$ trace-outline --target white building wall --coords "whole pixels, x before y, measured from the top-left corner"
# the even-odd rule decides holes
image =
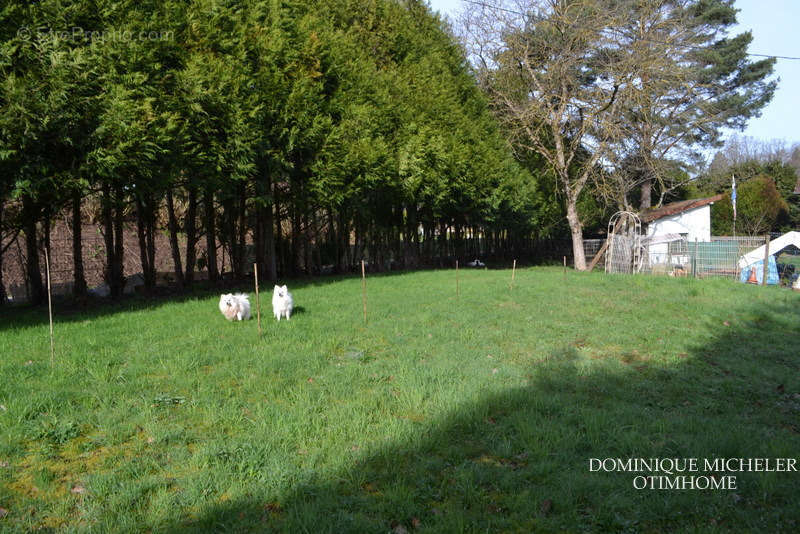
[[[661,218],[649,223],[647,231],[648,236],[662,235],[671,233],[680,234],[686,234],[688,241],[711,242],[710,205],[706,205],[677,214]]]
[[[685,234],[689,242],[710,242],[711,238],[710,211],[710,204],[687,211],[658,219],[648,224],[647,236],[653,236],[669,234]],[[664,264],[670,259],[673,265],[687,265],[689,260],[689,256],[669,256],[667,243],[662,243],[649,246],[649,265]]]

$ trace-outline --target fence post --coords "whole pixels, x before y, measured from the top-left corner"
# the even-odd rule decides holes
[[[256,296],[257,314],[258,330],[259,338],[262,333],[261,327],[260,316],[260,300],[259,296],[258,273],[258,264],[254,262],[253,268],[254,267],[255,288]]]
[[[676,273],[673,272],[672,251],[671,253],[670,244],[669,242],[666,244],[667,248],[667,267],[666,271],[668,275],[672,274],[674,276]]]
[[[48,302],[49,317],[50,337],[51,359],[51,367],[54,363],[54,341],[53,326],[51,288],[51,281],[49,259],[48,249],[46,247],[44,251],[45,256],[47,280]]]
[[[767,286],[767,280],[769,269],[768,270],[769,263],[768,261],[770,254],[769,254],[770,236],[771,235],[767,234],[765,240],[765,251],[763,269],[762,285]]]
[[[455,269],[456,283],[457,299],[460,298],[459,279],[459,272],[458,274],[459,267],[458,260],[456,260],[455,263]]]
[[[365,263],[363,259],[361,261],[362,283],[362,293],[363,315],[365,325],[367,321],[367,299],[366,292],[365,269]]]

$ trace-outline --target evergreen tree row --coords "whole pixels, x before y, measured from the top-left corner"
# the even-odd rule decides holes
[[[135,222],[146,289],[155,286],[155,236],[167,231],[177,279],[188,286],[199,268],[207,269],[211,283],[218,281],[218,248],[228,251],[234,276],[243,278],[253,257],[267,278],[319,271],[324,264],[341,273],[365,256],[379,269],[391,264],[407,267],[476,252],[466,246],[480,236],[496,251],[506,250],[561,218],[548,209],[533,165],[521,166],[514,158],[471,74],[463,52],[443,22],[418,0],[167,0],[45,0],[7,3],[0,14],[0,225],[7,234],[20,231],[25,240],[27,277],[34,303],[44,296],[39,251],[48,245],[52,217],[67,210],[72,216],[75,293],[86,293],[80,226],[88,212],[100,223],[105,242],[106,275],[112,296],[120,296],[124,285],[123,227]]]

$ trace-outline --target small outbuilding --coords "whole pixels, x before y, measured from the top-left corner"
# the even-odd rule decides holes
[[[646,210],[639,215],[642,223],[648,225],[644,235],[651,238],[672,234],[677,234],[691,242],[711,242],[711,225],[710,208],[713,203],[722,199],[724,195],[720,194],[710,197],[697,199],[693,199],[667,204],[659,208]]]
[[[659,208],[646,210],[639,215],[642,224],[646,226],[643,242],[648,248],[648,260],[651,266],[670,263],[666,268],[671,273],[676,266],[685,269],[690,259],[686,250],[682,250],[683,254],[679,255],[670,255],[670,243],[674,242],[697,243],[707,243],[711,241],[711,219],[710,208],[713,203],[722,199],[724,195],[720,194],[712,197],[686,200],[667,204]]]

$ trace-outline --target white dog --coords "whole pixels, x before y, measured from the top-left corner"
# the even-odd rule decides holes
[[[229,320],[237,320],[241,321],[250,319],[250,306],[248,294],[225,294],[220,296],[219,307],[222,314]]]
[[[273,295],[272,301],[273,313],[279,322],[283,315],[289,321],[293,308],[293,298],[286,285],[282,286],[275,285]]]

